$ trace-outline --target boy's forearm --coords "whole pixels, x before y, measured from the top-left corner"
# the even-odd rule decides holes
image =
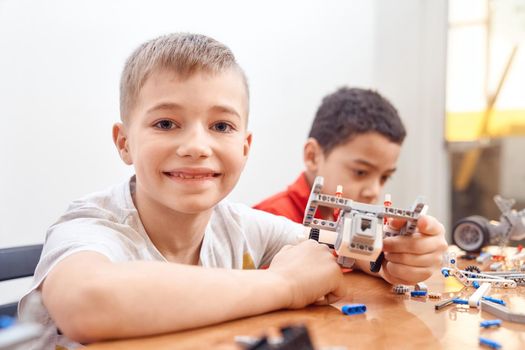
[[[168,263],[150,262],[131,262],[118,264],[108,263],[103,272],[88,270],[82,278],[89,279],[88,292],[79,291],[79,297],[64,300],[69,312],[56,315],[57,324],[64,327],[63,332],[78,341],[89,342],[106,339],[146,335],[187,329],[217,323],[236,318],[258,314],[286,307],[289,303],[286,283],[276,273],[265,270],[236,270],[212,269]]]

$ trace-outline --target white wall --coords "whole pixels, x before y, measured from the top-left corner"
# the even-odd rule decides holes
[[[409,131],[398,174],[389,186],[397,204],[409,206],[417,194],[427,194],[434,214],[446,221],[446,166],[443,161],[442,123],[445,55],[443,43],[445,18],[444,2],[437,0],[370,1],[366,0],[270,1],[138,1],[97,0],[87,1],[55,0],[46,1],[0,0],[0,247],[42,242],[46,228],[59,216],[72,199],[120,181],[132,172],[121,163],[111,141],[111,126],[118,118],[118,79],[125,59],[138,44],[161,34],[177,31],[191,31],[210,35],[231,47],[249,77],[252,97],[251,104],[250,128],[254,133],[254,143],[247,167],[231,199],[251,204],[286,187],[302,169],[302,146],[321,97],[343,85],[378,88],[398,107]],[[0,303],[6,294],[0,288]]]
[[[118,118],[118,80],[124,61],[134,48],[144,41],[164,33],[179,31],[193,31],[210,35],[230,46],[248,74],[252,93],[250,127],[254,132],[254,144],[246,172],[231,198],[251,204],[280,189],[295,178],[301,168],[301,148],[321,96],[344,84],[368,86],[372,83],[373,31],[373,3],[366,1],[266,1],[252,2],[240,1],[72,1],[68,0],[40,1],[3,0],[0,4],[0,162],[0,247],[42,241],[46,229],[60,214],[72,199],[122,180],[131,171],[120,162],[111,140],[111,126]]]
[[[424,195],[430,208],[429,213],[438,218],[449,228],[450,192],[450,174],[444,138],[445,116],[446,41],[448,28],[447,15],[447,1],[435,0],[377,0],[375,25],[374,56],[374,81],[379,91],[389,98],[397,108],[406,125],[408,135],[404,144],[397,171],[388,191],[392,193],[394,202],[398,197],[400,205],[410,205],[418,195]]]

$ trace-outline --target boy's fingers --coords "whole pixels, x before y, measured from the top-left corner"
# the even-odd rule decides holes
[[[444,234],[444,227],[438,220],[431,216],[426,215],[422,215],[418,221],[417,228],[418,231],[426,235],[435,235]],[[406,223],[406,220],[400,219],[390,219],[388,222],[389,226],[397,230],[401,229]]]
[[[385,259],[393,263],[400,264],[417,267],[429,267],[440,266],[442,262],[442,254],[425,254],[417,255],[413,254],[391,253],[385,253]]]
[[[444,235],[445,230],[444,227],[438,220],[431,216],[424,215],[418,220],[417,229],[417,230],[423,234],[428,235]]]
[[[389,262],[385,266],[385,273],[397,280],[403,280],[409,282],[408,284],[415,283],[419,281],[423,281],[429,278],[432,274],[432,270],[427,268],[408,266]]]
[[[338,295],[333,293],[329,293],[325,298],[326,298],[327,304],[332,304],[342,299],[345,295]]]
[[[447,248],[447,242],[440,236],[426,236],[420,233],[416,233],[411,236],[406,236],[388,237],[383,240],[383,251],[390,253],[404,253],[421,255],[445,251]]]
[[[405,225],[406,221],[407,220],[399,219],[392,218],[388,220],[388,225],[393,228],[397,230],[399,230]]]

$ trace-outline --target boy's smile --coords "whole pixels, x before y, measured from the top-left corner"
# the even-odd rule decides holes
[[[212,170],[208,168],[182,168],[173,170],[164,172],[165,175],[171,178],[175,181],[179,181],[192,183],[197,181],[201,181],[212,180],[220,176],[221,174]]]
[[[136,175],[136,188],[135,201],[139,211],[171,211],[182,214],[197,214],[211,209],[231,191],[238,180],[247,158],[251,142],[251,134],[246,131],[247,115],[247,93],[239,73],[233,70],[217,73],[197,72],[184,79],[170,71],[154,71],[140,90],[137,102],[125,124],[116,127],[117,137],[116,142],[123,160],[128,164],[134,164]]]

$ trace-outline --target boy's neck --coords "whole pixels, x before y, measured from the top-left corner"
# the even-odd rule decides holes
[[[187,214],[174,211],[151,202],[146,198],[141,198],[139,193],[135,193],[133,199],[143,225],[150,239],[157,249],[168,261],[173,262],[193,265],[197,265],[199,261],[201,247],[206,227],[210,219],[213,209],[196,214]]]

